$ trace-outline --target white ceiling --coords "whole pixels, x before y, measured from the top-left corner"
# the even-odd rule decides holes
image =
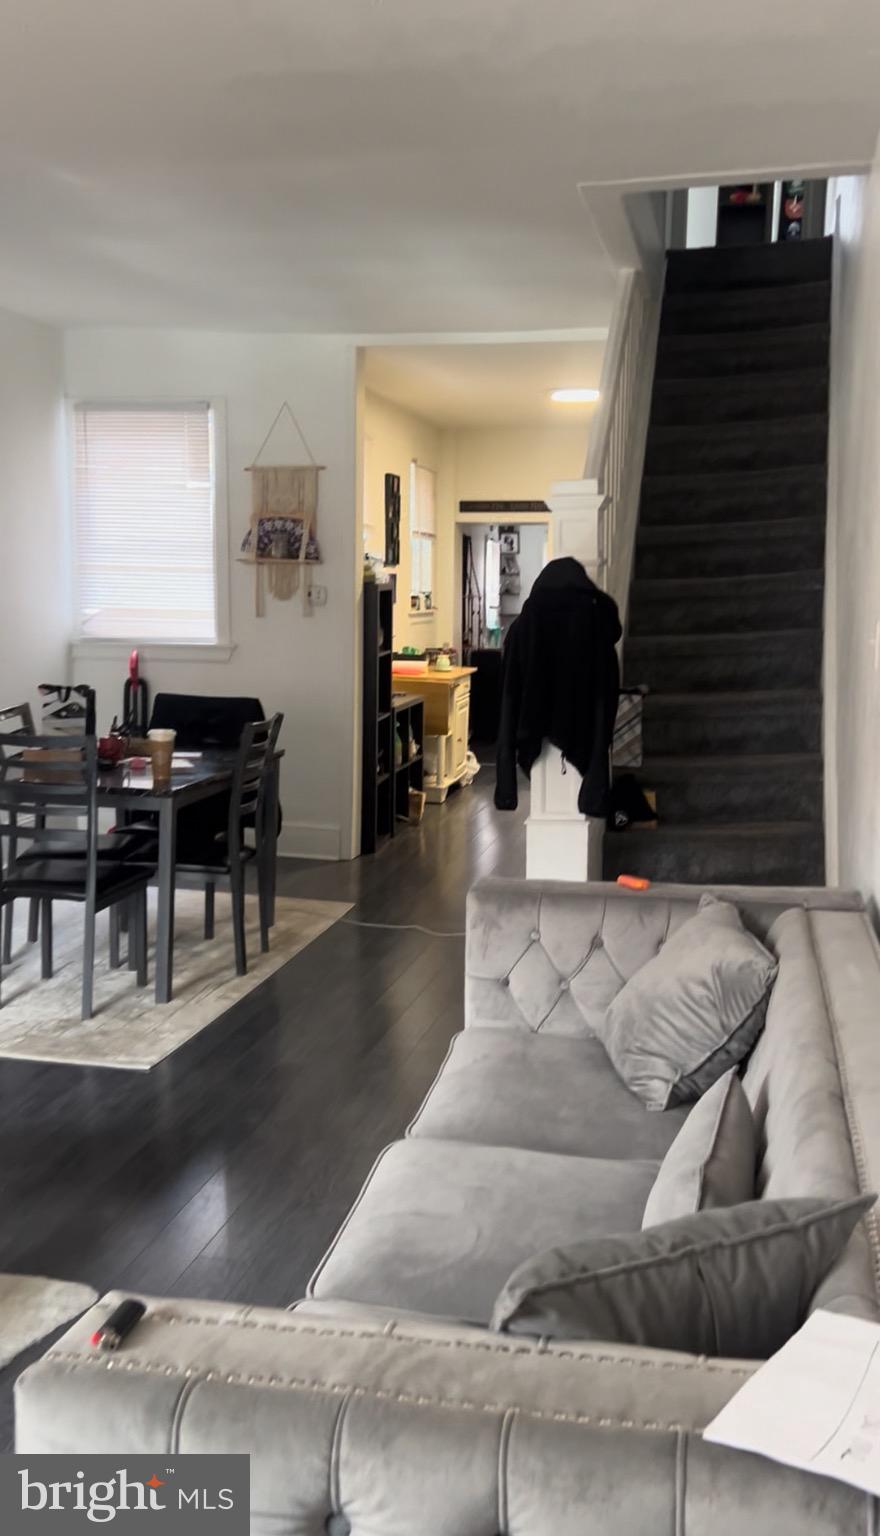
[[[550,343],[404,346],[368,348],[365,357],[365,382],[368,388],[441,427],[526,426],[556,426],[590,421],[596,405],[561,405],[548,399],[553,388],[577,385],[598,388],[604,345],[602,341],[571,343]]]
[[[548,330],[606,323],[612,272],[577,184],[824,163],[836,168],[868,161],[880,118],[877,0],[502,0],[0,0],[0,305],[55,320],[354,332]]]

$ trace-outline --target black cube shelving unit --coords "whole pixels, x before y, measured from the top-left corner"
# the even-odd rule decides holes
[[[394,835],[395,817],[394,728],[392,700],[393,594],[391,586],[374,582],[365,582],[363,590],[363,688],[361,853],[373,853],[384,839]]]
[[[422,790],[424,777],[424,701],[419,697],[401,693],[392,695],[392,754],[396,754],[396,743],[398,736],[402,746],[402,761],[393,768],[393,801],[394,819],[392,825],[392,836],[396,828],[396,823],[410,820],[409,789]]]

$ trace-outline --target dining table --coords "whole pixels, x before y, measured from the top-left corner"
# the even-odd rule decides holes
[[[175,882],[177,822],[180,811],[230,789],[238,751],[211,750],[174,754],[170,781],[155,783],[149,761],[127,759],[112,768],[101,768],[97,780],[97,803],[100,808],[110,808],[121,814],[124,821],[134,821],[147,812],[156,814],[158,839],[156,940],[155,945],[155,1001],[160,1004],[172,1001],[173,989]],[[269,923],[274,925],[280,764],[284,751],[277,748],[269,764],[265,813],[265,835],[268,841],[269,898]]]

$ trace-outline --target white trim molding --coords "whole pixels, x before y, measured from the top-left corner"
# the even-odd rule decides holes
[[[233,643],[164,643],[153,640],[141,642],[134,638],[127,640],[103,640],[80,638],[72,641],[70,645],[71,660],[111,660],[123,663],[135,648],[141,661],[200,662],[227,663],[237,649]]]

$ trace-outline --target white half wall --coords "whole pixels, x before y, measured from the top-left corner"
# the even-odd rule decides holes
[[[0,703],[4,706],[30,701],[36,712],[38,683],[67,681],[70,620],[63,399],[62,340],[59,330],[0,311],[0,462],[3,478],[0,524],[2,567],[0,580]]]
[[[68,331],[65,338],[65,384],[73,399],[162,399],[223,397],[226,408],[232,657],[225,661],[192,651],[175,660],[147,648],[141,668],[152,691],[258,695],[267,711],[284,711],[281,797],[284,815],[281,852],[319,858],[349,858],[355,853],[356,751],[359,682],[357,676],[362,542],[358,527],[356,387],[357,348],[348,337],[88,329]],[[312,578],[327,589],[327,603],[306,617],[300,597],[278,602],[267,594],[265,618],[255,616],[254,568],[235,562],[249,519],[251,478],[246,471],[284,398],[290,401],[316,460],[327,468],[321,476],[317,530],[323,561]],[[126,647],[113,659],[77,656],[77,674],[97,687],[100,725],[121,709]],[[261,462],[303,462],[303,450],[293,429],[280,424]]]
[[[880,899],[880,423],[880,160],[866,178],[838,178],[835,188],[838,241],[832,330],[830,479],[826,611],[825,713],[826,817],[830,881],[861,890],[876,912]]]

